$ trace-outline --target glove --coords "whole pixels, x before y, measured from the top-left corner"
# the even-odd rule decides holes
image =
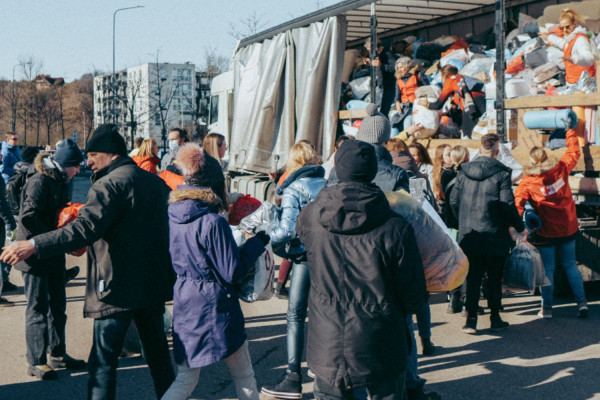
[[[17,238],[17,229],[13,229],[15,230],[7,230],[6,234],[7,240],[8,238],[10,242],[14,242]]]
[[[541,229],[542,225],[541,219],[539,217],[536,213],[532,205],[528,201],[524,206],[524,210],[523,219],[526,227],[531,234]]]
[[[270,241],[270,236],[263,231],[260,231],[256,233],[255,236],[260,239],[264,246],[266,246]]]

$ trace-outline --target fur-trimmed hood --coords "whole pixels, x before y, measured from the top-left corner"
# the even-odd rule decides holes
[[[58,181],[67,179],[63,171],[57,163],[52,160],[52,154],[47,152],[38,154],[34,160],[33,165],[35,172],[45,175],[53,179]]]
[[[539,164],[536,164],[523,166],[523,173],[526,175],[542,175],[553,169],[557,167],[559,160],[552,156],[549,156],[547,160]]]
[[[221,200],[211,188],[202,188],[190,186],[179,186],[178,189],[170,193],[169,198],[169,203],[168,212],[170,221],[179,224],[183,224],[188,223],[209,213],[217,213],[222,204]]]

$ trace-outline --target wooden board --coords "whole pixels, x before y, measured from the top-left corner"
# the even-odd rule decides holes
[[[361,109],[363,110],[343,110],[339,111],[339,119],[361,119],[367,116],[366,109]]]
[[[523,97],[505,100],[505,109],[526,109],[537,108],[554,107],[577,106],[583,106],[600,105],[600,93],[594,93],[592,94],[580,94],[564,95],[548,96],[544,95]]]

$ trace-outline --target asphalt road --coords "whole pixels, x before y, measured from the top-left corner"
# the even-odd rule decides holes
[[[585,285],[590,303],[590,317],[585,320],[577,319],[575,305],[567,298],[556,300],[553,320],[542,320],[536,317],[539,306],[539,296],[532,296],[524,292],[505,293],[503,318],[511,323],[511,328],[501,333],[490,333],[488,314],[479,318],[480,333],[476,336],[464,335],[460,330],[465,318],[445,313],[447,305],[444,294],[433,294],[431,298],[432,322],[432,339],[438,348],[432,356],[419,358],[420,375],[428,380],[426,388],[440,393],[444,399],[466,400],[525,399],[600,400],[600,292],[597,286]],[[86,399],[87,373],[61,370],[57,381],[42,382],[26,375],[24,324],[25,301],[20,274],[13,270],[11,280],[20,287],[19,291],[5,296],[16,303],[15,307],[0,309],[0,400],[26,400],[40,398],[48,400]],[[286,362],[285,321],[286,301],[274,298],[268,301],[242,305],[246,319],[246,327],[250,342],[250,351],[259,386],[273,383],[284,370]],[[91,346],[92,320],[82,318],[86,257],[67,257],[68,266],[82,265],[82,275],[67,285],[68,300],[67,349],[72,356],[86,359]],[[154,399],[151,380],[148,370],[140,355],[119,360],[117,399]],[[233,383],[224,364],[218,363],[203,370],[192,399],[232,399],[236,396]],[[304,362],[304,399],[312,399],[312,381],[307,376]],[[85,194],[85,179],[78,184],[79,195]]]

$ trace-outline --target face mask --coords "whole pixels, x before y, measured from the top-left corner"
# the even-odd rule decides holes
[[[172,152],[176,151],[179,147],[178,140],[169,140],[168,142],[169,148]]]

